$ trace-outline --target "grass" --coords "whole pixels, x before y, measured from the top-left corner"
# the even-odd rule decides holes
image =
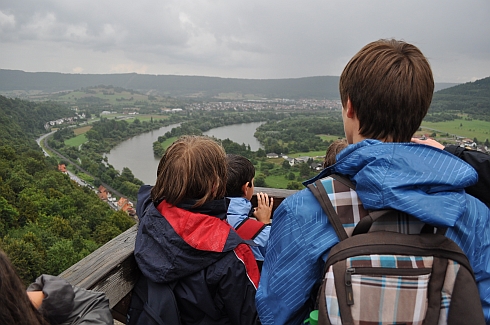
[[[177,137],[173,137],[169,138],[162,143],[162,146],[166,149],[175,141],[177,140]]]
[[[272,175],[265,178],[265,182],[268,186],[269,187],[273,188],[286,189],[288,183],[293,182],[290,180],[286,179],[284,175]]]
[[[66,146],[77,147],[84,143],[88,141],[88,140],[85,134],[81,134],[66,140],[64,142]]]
[[[486,139],[490,139],[490,122],[479,120],[473,120],[457,119],[457,120],[441,122],[434,123],[428,122],[422,122],[422,129],[426,129],[429,130],[428,133],[432,133],[434,129],[439,131],[443,133],[450,133],[448,134],[472,139],[476,137],[478,141],[485,141]]]
[[[90,184],[93,184],[94,180],[94,178],[84,173],[80,172],[77,175],[79,178]]]
[[[324,157],[326,152],[326,150],[322,150],[324,151],[314,151],[306,152],[292,153],[287,155],[288,157],[293,158],[301,157],[306,156],[314,158],[317,157]]]
[[[321,135],[317,135],[324,141],[335,141],[335,140],[343,138],[344,137],[334,136],[336,135],[331,135],[319,134]]]

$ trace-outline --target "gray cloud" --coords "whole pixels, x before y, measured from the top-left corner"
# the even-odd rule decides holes
[[[301,2],[289,0],[146,0],[134,1],[94,0],[76,1],[54,0],[5,0],[0,3],[0,68],[30,71],[46,71],[95,73],[134,72],[156,74],[176,74],[255,78],[281,78],[320,75],[339,75],[349,58],[368,42],[381,38],[403,39],[420,47],[431,62],[437,82],[463,82],[490,76],[490,3],[486,0],[397,0],[343,1],[306,0]]]

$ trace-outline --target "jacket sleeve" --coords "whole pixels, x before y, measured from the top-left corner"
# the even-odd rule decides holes
[[[103,292],[88,290],[78,287],[74,287],[75,296],[74,301],[74,308],[72,313],[69,318],[63,325],[77,324],[82,325],[112,325],[114,322],[109,306],[109,301]]]
[[[271,227],[270,225],[266,225],[266,226],[257,236],[253,241],[258,245],[257,249],[258,249],[261,255],[264,256],[266,255],[267,246],[269,237],[270,237],[270,231]]]
[[[40,310],[45,318],[52,324],[67,325],[75,323],[77,324],[106,325],[113,324],[113,319],[109,307],[109,302],[104,293],[84,289],[72,285],[62,278],[50,275],[42,275],[33,283],[28,287],[27,291],[43,291],[45,297],[40,307]]]
[[[471,261],[474,271],[480,295],[480,297],[484,313],[486,323],[490,325],[490,209],[480,208],[481,204],[474,203],[474,207],[479,211],[475,215],[477,216],[473,234],[475,235],[475,247],[473,261]]]
[[[60,324],[66,321],[72,313],[74,308],[74,299],[75,295],[73,286],[62,278],[55,276],[43,274],[36,279],[35,282],[31,283],[27,289],[27,291],[42,291],[44,295],[44,298],[40,307],[39,310],[48,321],[53,324]]]
[[[312,299],[316,298],[316,292],[321,279],[321,275],[324,262],[323,258],[328,250],[330,241],[339,242],[335,233],[326,228],[327,218],[322,213],[321,208],[309,191],[305,190],[285,199],[275,211],[260,282],[256,297],[257,310],[262,324],[302,324],[307,317],[313,303]],[[309,196],[303,191],[308,191]]]
[[[477,198],[490,207],[490,155],[485,153],[472,150],[465,149],[461,147],[453,145],[445,146],[445,151],[449,152],[463,160],[472,166],[478,172],[478,181],[476,184],[465,189],[467,193]]]
[[[490,325],[490,210],[479,201],[470,195],[466,195],[466,210],[456,222],[454,226],[447,229],[446,236],[455,241],[467,256],[473,270],[477,284],[479,292],[486,323]]]

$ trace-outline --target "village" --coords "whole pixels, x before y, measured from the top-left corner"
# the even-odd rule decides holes
[[[74,181],[81,186],[86,186],[93,190],[97,194],[100,199],[108,204],[113,210],[126,212],[130,217],[136,218],[136,212],[133,203],[124,197],[120,197],[119,199],[115,196],[102,185],[100,185],[97,189],[93,186],[84,181],[68,171],[65,164],[58,164],[58,170],[63,173],[67,175]]]

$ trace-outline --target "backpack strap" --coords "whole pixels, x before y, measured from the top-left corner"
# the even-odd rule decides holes
[[[337,235],[340,241],[348,238],[348,236],[330,199],[329,200],[328,194],[320,180],[318,180],[313,183],[309,184],[308,187],[320,204],[323,210],[327,216]]]
[[[338,174],[331,174],[330,177],[342,183],[348,187],[354,190],[357,188],[355,186],[350,179],[345,176]]]
[[[267,225],[261,222],[247,217],[236,226],[235,230],[242,239],[248,240],[252,240],[256,238],[259,234]]]
[[[352,236],[369,232],[370,229],[373,223],[380,218],[384,216],[398,217],[400,215],[406,215],[406,213],[400,211],[388,209],[386,210],[381,210],[371,211],[368,215],[361,219],[354,229]]]
[[[368,233],[373,223],[377,220],[384,216],[388,216],[394,219],[399,218],[402,216],[408,216],[408,214],[404,212],[396,210],[389,209],[382,210],[370,211],[368,215],[363,218],[361,218],[359,222],[354,229],[352,236],[358,235],[359,234]],[[420,233],[434,233],[434,226],[426,224],[422,228]],[[436,233],[441,235],[445,235],[447,228],[443,227],[437,227]]]

